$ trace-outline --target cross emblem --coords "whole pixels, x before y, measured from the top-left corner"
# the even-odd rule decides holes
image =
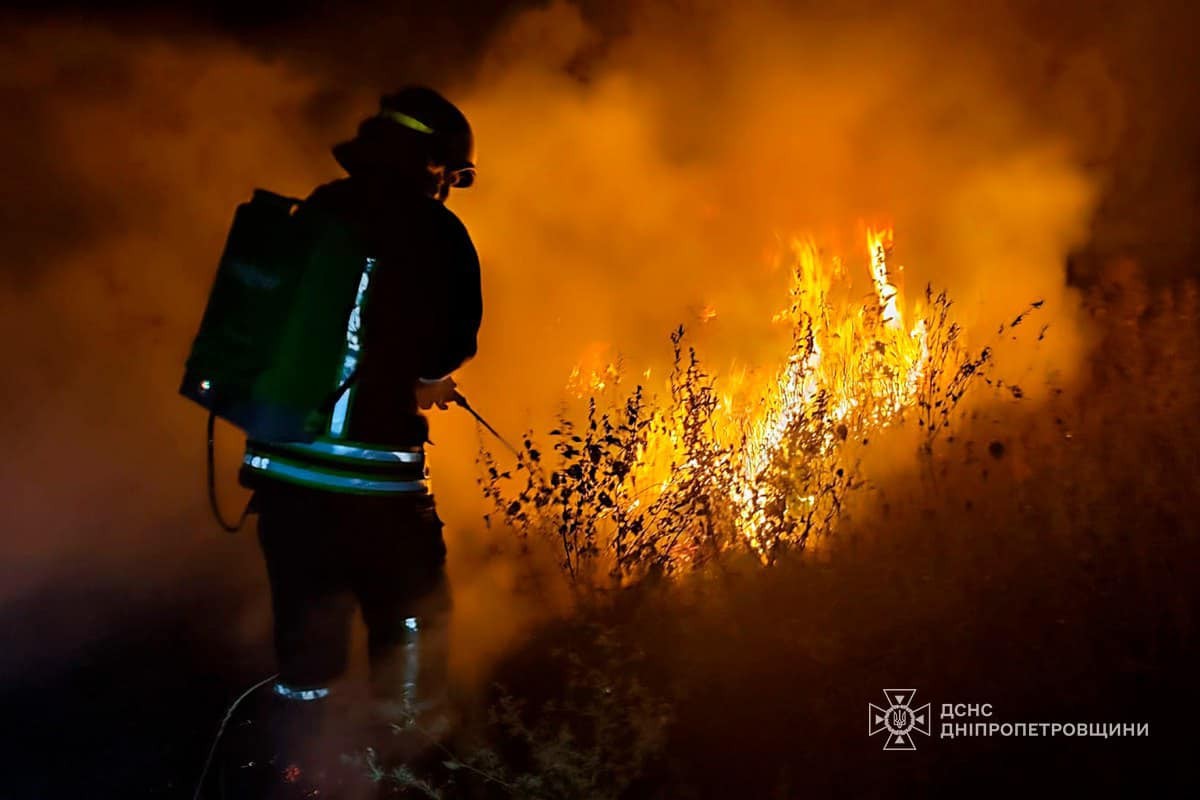
[[[888,702],[887,708],[869,702],[869,736],[887,732],[883,750],[915,750],[916,746],[912,736],[912,732],[918,732],[926,736],[930,735],[930,703],[914,708],[912,704],[916,693],[916,689],[886,689],[883,693]]]

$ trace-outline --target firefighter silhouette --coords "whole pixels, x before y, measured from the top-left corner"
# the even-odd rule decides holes
[[[429,426],[421,411],[445,407],[457,397],[451,373],[475,354],[482,309],[478,258],[465,226],[444,204],[451,189],[469,187],[475,179],[473,135],[465,116],[431,88],[411,87],[383,96],[378,114],[362,121],[354,138],[333,148],[333,155],[349,176],[320,187],[290,212],[297,253],[318,250],[332,225],[339,233],[338,270],[350,270],[349,310],[338,309],[337,357],[328,404],[309,416],[308,436],[262,436],[271,426],[249,425],[240,479],[250,489],[271,590],[279,679],[256,694],[225,747],[224,778],[238,784],[230,796],[307,797],[335,781],[337,755],[376,742],[352,740],[362,727],[338,723],[350,702],[339,696],[339,680],[347,670],[352,616],[357,605],[366,624],[373,704],[387,720],[418,724],[426,736],[446,724],[446,619],[450,608],[442,528],[428,484],[424,456]],[[216,392],[206,378],[195,392]]]

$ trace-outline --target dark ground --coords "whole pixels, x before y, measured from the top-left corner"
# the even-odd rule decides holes
[[[1199,694],[1193,679],[1196,653],[1155,654],[1157,664],[1176,664],[1173,670],[1128,663],[1110,671],[1073,674],[1069,663],[1055,660],[1055,645],[1041,636],[1004,635],[985,622],[970,636],[934,635],[923,646],[863,654],[844,672],[813,684],[799,643],[774,640],[770,631],[732,618],[728,632],[686,682],[707,684],[707,691],[680,707],[674,755],[686,754],[689,770],[708,759],[712,774],[698,782],[711,797],[818,796],[1169,796],[1198,781],[1190,766],[1199,739],[1193,726]],[[2,770],[4,798],[187,798],[224,709],[243,688],[271,672],[268,648],[241,649],[230,642],[224,621],[237,612],[226,593],[195,585],[165,606],[128,615],[120,629],[62,660],[41,665],[5,687],[0,712],[8,733]],[[917,753],[886,753],[864,732],[861,706],[877,696],[884,683],[907,680],[918,687],[921,701],[950,699],[992,701],[999,720],[1133,720],[1150,722],[1152,735],[1145,739],[937,739],[921,740]],[[533,664],[515,661],[504,670],[510,687],[535,699],[548,690]],[[741,664],[745,648],[772,647],[751,674],[708,674],[724,662]],[[45,617],[52,601],[44,596],[6,610],[9,619]],[[107,588],[78,586],[72,600],[84,607],[113,602]],[[946,670],[944,662],[978,664],[970,674]],[[1010,674],[1031,664],[1042,663],[1042,676]],[[671,625],[669,641],[686,645],[688,637]],[[790,761],[795,769],[772,778],[776,765]],[[763,776],[762,785],[746,784],[746,775]],[[1128,651],[1124,643],[1112,641],[1113,650]],[[676,762],[660,778],[685,765]]]
[[[246,687],[274,670],[267,638],[250,648],[232,642],[228,623],[238,615],[241,592],[231,592],[227,585],[191,584],[149,606],[137,598],[127,599],[130,589],[73,578],[69,594],[56,589],[29,596],[3,610],[4,639],[22,646],[38,638],[38,630],[57,631],[62,624],[78,630],[81,616],[121,608],[120,622],[106,622],[103,636],[72,651],[44,655],[29,669],[16,669],[0,695],[0,715],[7,733],[2,756],[0,798],[190,798],[205,754],[227,705]]]

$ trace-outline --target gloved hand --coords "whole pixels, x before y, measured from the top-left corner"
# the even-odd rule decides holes
[[[453,402],[458,395],[456,389],[456,382],[449,376],[440,380],[430,381],[420,378],[415,385],[415,395],[418,408],[426,411],[435,405],[440,409],[445,411],[448,407],[448,403]]]

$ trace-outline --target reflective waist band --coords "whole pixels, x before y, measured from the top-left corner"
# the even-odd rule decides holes
[[[310,443],[290,443],[270,445],[276,448],[300,454],[309,454],[347,461],[364,461],[403,464],[424,464],[424,451],[420,447],[408,449],[388,450],[318,440]]]
[[[373,448],[352,443],[338,444],[322,441],[305,444],[248,441],[242,468],[251,473],[293,484],[343,493],[368,494],[427,493],[429,489],[425,474],[424,455],[419,449],[403,450]]]
[[[328,688],[321,687],[310,689],[296,689],[289,687],[281,681],[277,681],[273,688],[275,694],[290,700],[303,701],[310,701],[319,700],[329,696],[331,692]]]

